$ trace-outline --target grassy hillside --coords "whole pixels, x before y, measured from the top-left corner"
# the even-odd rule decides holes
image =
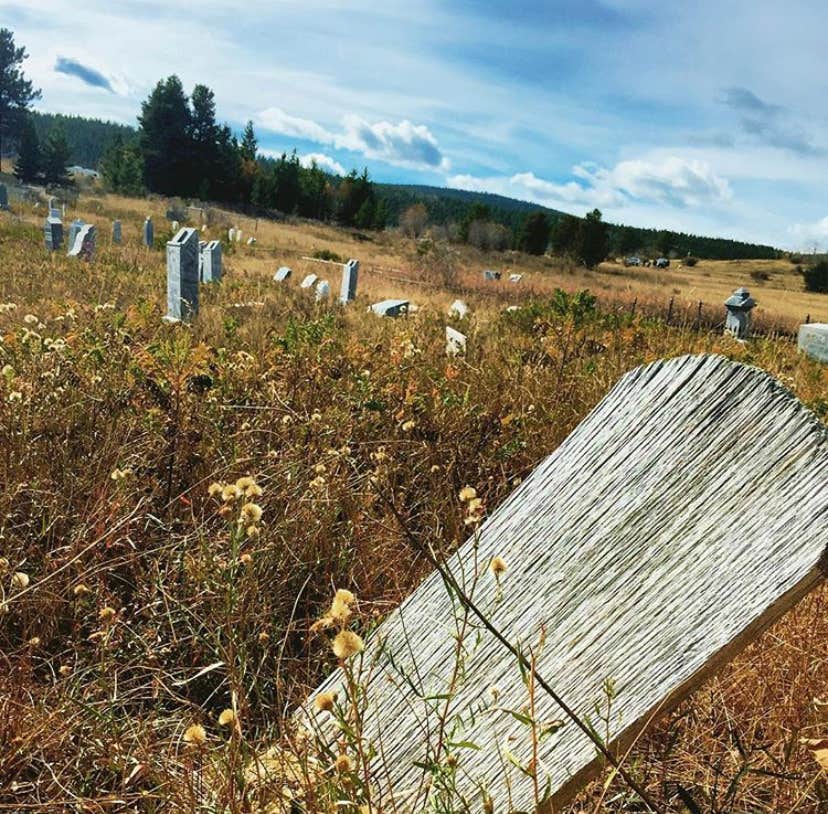
[[[791,341],[762,339],[746,344],[627,309],[593,308],[588,297],[552,295],[559,280],[573,293],[587,284],[630,305],[634,293],[687,285],[679,269],[635,282],[619,266],[589,274],[547,265],[542,259],[509,258],[528,275],[520,285],[481,283],[479,254],[419,256],[412,243],[387,234],[371,244],[327,225],[249,222],[215,212],[203,238],[222,238],[233,221],[258,244],[226,247],[224,283],[203,291],[202,312],[193,327],[164,324],[164,202],[84,197],[67,215],[99,224],[99,256],[89,265],[42,251],[41,213],[21,210],[0,219],[0,482],[1,596],[0,639],[0,804],[11,811],[365,811],[363,756],[343,739],[343,757],[319,752],[290,727],[289,712],[335,664],[327,633],[312,630],[338,587],[353,591],[359,603],[350,626],[361,635],[399,602],[428,570],[371,484],[389,493],[406,525],[440,551],[452,551],[468,532],[458,491],[471,484],[491,512],[574,427],[625,371],[656,358],[706,350],[759,365],[777,376],[823,418],[828,414],[828,368],[800,356]],[[821,733],[815,699],[828,697],[828,675],[824,668],[828,592],[818,591],[637,742],[626,765],[659,804],[674,806],[684,793],[703,810],[745,812],[821,811],[828,800],[824,776],[802,740]],[[345,310],[314,303],[296,284],[309,270],[338,282],[336,268],[301,259],[322,250],[363,259],[358,301]],[[467,358],[445,359],[445,310],[458,293],[472,304]],[[630,811],[637,806],[617,780],[588,787],[570,811]],[[383,320],[365,312],[368,302],[392,294],[408,296],[423,307],[404,320]],[[744,270],[700,263],[695,283],[728,289]],[[262,516],[208,487],[240,479]],[[140,224],[148,211],[157,219],[158,250],[139,246]],[[783,302],[788,271],[781,266],[771,281],[774,306]],[[109,222],[123,220],[125,245],[109,246]],[[463,768],[460,751],[437,765],[443,777]],[[295,270],[290,284],[273,283],[274,269],[285,263]],[[527,306],[515,314],[502,309],[515,301]]]

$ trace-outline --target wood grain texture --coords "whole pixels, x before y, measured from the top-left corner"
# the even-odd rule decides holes
[[[828,542],[828,432],[796,398],[765,372],[714,356],[689,356],[647,365],[628,373],[582,423],[481,526],[477,547],[470,539],[448,562],[454,573],[469,585],[479,575],[474,599],[511,641],[533,648],[543,627],[545,638],[537,669],[572,709],[594,721],[605,678],[616,682],[611,738],[620,744],[635,736],[654,711],[668,709],[821,581]],[[413,811],[423,810],[426,793],[415,761],[427,760],[442,703],[427,698],[447,691],[453,667],[457,613],[438,573],[433,573],[379,627],[368,643],[362,664],[367,683],[366,733],[379,750],[372,769],[381,810]],[[525,708],[529,697],[514,659],[488,633],[475,628],[466,639],[465,674],[451,702],[452,741],[469,741],[481,748],[456,747],[458,789],[478,811],[481,787],[487,789],[498,811],[533,809],[532,781],[510,764],[506,750],[526,766],[532,754],[528,727],[504,710]],[[569,721],[540,745],[540,788],[548,784],[558,804],[571,797],[595,768],[595,746]],[[501,600],[486,567],[494,555],[508,562]],[[539,694],[535,718],[541,722],[564,717],[553,701]],[[304,711],[319,732],[329,730],[326,714]],[[341,689],[342,675],[337,671],[318,690]],[[488,691],[493,685],[501,691],[495,703]]]

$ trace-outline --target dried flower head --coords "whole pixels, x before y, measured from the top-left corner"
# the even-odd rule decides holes
[[[115,609],[109,606],[106,606],[101,609],[98,614],[98,619],[105,624],[111,623],[115,619],[116,615]]]
[[[30,585],[30,577],[24,572],[18,571],[13,574],[11,582],[13,587],[19,590],[24,590]]]
[[[64,677],[69,676],[72,672],[72,666],[65,664],[60,666],[58,671],[60,675]]]
[[[253,524],[257,523],[261,520],[263,512],[260,506],[252,502],[248,502],[241,507],[240,514],[240,523],[247,524]]]
[[[258,634],[258,642],[261,644],[267,644],[270,640],[270,636],[267,632],[263,631]]]
[[[87,595],[91,593],[91,590],[86,584],[82,583],[77,585],[73,588],[73,596],[80,598]]]
[[[499,556],[494,556],[490,562],[489,567],[490,572],[498,579],[507,571],[507,565],[504,559]]]
[[[244,492],[251,487],[257,485],[253,477],[248,476],[245,476],[238,478],[235,484],[240,491]]]
[[[341,602],[350,605],[354,604],[356,600],[355,595],[350,591],[346,589],[337,589],[335,594],[334,601]]]
[[[355,632],[348,630],[343,630],[338,633],[334,639],[332,646],[334,654],[341,660],[345,660],[363,651],[364,644],[361,638]]]
[[[10,569],[10,564],[9,560],[5,557],[0,557],[0,575],[4,574]]]
[[[207,739],[207,735],[204,727],[198,724],[193,724],[185,730],[183,737],[184,742],[195,747],[200,747],[206,744]]]
[[[337,697],[337,692],[321,692],[314,699],[314,708],[318,711],[332,711]]]
[[[219,725],[224,726],[231,726],[237,721],[237,716],[233,709],[227,708],[220,713],[218,720]]]
[[[337,755],[334,765],[337,772],[342,773],[352,772],[353,766],[350,757],[344,754]]]
[[[212,482],[208,488],[208,494],[212,497],[214,497],[221,494],[224,488],[224,484],[217,482]]]
[[[341,626],[344,626],[350,619],[352,615],[351,605],[335,597],[328,612],[328,617]]]
[[[258,484],[254,483],[245,489],[245,495],[249,498],[261,496],[263,492],[262,488]]]
[[[472,487],[467,485],[460,490],[459,494],[459,498],[461,502],[467,502],[476,498],[477,494],[476,490]]]
[[[241,496],[241,492],[235,484],[229,484],[223,487],[221,495],[223,501],[228,503],[236,500]]]

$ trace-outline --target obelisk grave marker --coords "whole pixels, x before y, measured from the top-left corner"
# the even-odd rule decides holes
[[[778,382],[762,371],[715,356],[688,356],[643,366],[627,374],[581,424],[482,524],[476,541],[469,540],[447,563],[458,584],[469,586],[479,579],[472,599],[500,633],[526,654],[532,648],[537,672],[579,718],[595,721],[606,680],[614,682],[610,742],[628,743],[655,714],[665,712],[823,580],[828,536],[828,431]],[[451,599],[439,573],[433,572],[370,636],[360,662],[367,681],[362,728],[372,759],[370,771],[383,811],[418,812],[432,809],[421,767],[430,761],[429,738],[446,714],[457,790],[467,800],[478,800],[483,786],[497,811],[530,811],[533,807],[533,779],[512,764],[527,768],[533,758],[528,692],[513,654],[472,616],[473,630],[463,643],[462,677],[450,692],[456,661],[459,601]],[[584,784],[597,766],[595,745],[540,687],[534,694],[535,722],[564,721],[536,739],[539,789],[549,788],[557,809]],[[302,715],[318,736],[332,742],[342,735],[311,704]],[[321,686],[347,699],[341,671]],[[489,570],[502,557],[497,585]]]

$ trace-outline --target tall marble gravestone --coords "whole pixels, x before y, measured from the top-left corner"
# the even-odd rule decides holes
[[[142,244],[148,248],[152,248],[154,244],[154,226],[151,217],[147,216],[143,225],[142,232]]]
[[[121,244],[122,240],[122,225],[119,219],[112,222],[112,243],[116,245]]]
[[[825,363],[828,363],[828,324],[824,323],[810,323],[800,325],[798,333],[798,345],[799,349],[811,357]]]
[[[190,322],[197,315],[199,306],[199,243],[197,229],[184,227],[166,244],[167,276],[167,313],[164,320],[172,322]]]
[[[205,283],[220,282],[222,278],[222,254],[221,243],[217,240],[200,243],[199,252],[200,250],[200,275],[201,281]]]
[[[359,260],[350,259],[343,267],[341,287],[339,301],[344,304],[355,299],[358,279],[359,265]]]
[[[97,231],[95,226],[91,224],[85,224],[81,226],[76,235],[68,253],[69,257],[78,257],[88,262],[93,259],[96,247]]]
[[[63,224],[59,217],[55,217],[51,215],[45,219],[44,229],[45,247],[50,253],[58,250],[62,247],[63,241]]]
[[[623,747],[655,715],[671,708],[825,578],[828,558],[828,431],[788,390],[763,371],[706,354],[656,362],[630,371],[579,426],[482,524],[476,544],[469,540],[447,563],[459,584],[468,586],[480,575],[473,599],[508,641],[536,655],[536,670],[578,716],[593,718],[607,678],[615,682],[610,741]],[[364,736],[377,750],[371,766],[377,809],[411,813],[427,810],[428,787],[414,762],[429,760],[426,744],[444,710],[455,662],[457,608],[435,571],[370,636],[361,662],[366,680]],[[479,800],[481,785],[491,794],[495,811],[532,810],[533,784],[503,753],[504,746],[523,768],[533,758],[530,728],[518,718],[529,697],[513,655],[480,625],[467,638],[462,677],[447,705],[451,741],[479,747],[454,746],[456,788],[469,800]],[[594,744],[539,687],[534,717],[539,723],[562,719],[563,725],[538,742],[537,770],[540,789],[549,788],[557,810],[598,768]],[[322,739],[336,740],[329,717],[309,704],[299,715]],[[337,671],[319,688],[346,698],[342,673]],[[495,556],[507,563],[498,588],[488,570]]]

